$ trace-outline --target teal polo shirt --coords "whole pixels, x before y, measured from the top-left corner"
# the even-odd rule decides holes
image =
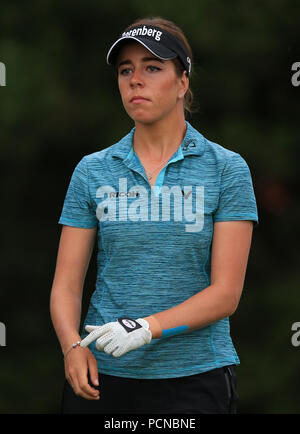
[[[240,155],[208,140],[187,122],[187,130],[183,141],[177,150],[161,170],[153,187],[149,184],[143,167],[132,145],[135,128],[116,144],[97,152],[84,156],[75,168],[68,188],[59,222],[61,224],[81,228],[97,228],[97,273],[95,285],[84,324],[101,325],[115,320],[122,315],[135,319],[149,316],[177,305],[210,285],[211,249],[215,221],[251,220],[256,224],[258,220],[256,203],[251,176],[248,165]],[[229,318],[225,318],[207,326],[193,331],[162,339],[154,339],[150,344],[130,352],[119,358],[97,351],[93,342],[90,347],[97,360],[99,373],[132,378],[166,378],[192,375],[230,364],[239,364],[239,359],[230,336]],[[82,338],[88,335],[83,328]]]

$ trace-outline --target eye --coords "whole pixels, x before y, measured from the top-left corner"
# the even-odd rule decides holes
[[[128,75],[131,70],[130,68],[123,68],[125,69],[121,69],[119,72],[120,75]]]
[[[147,68],[152,72],[160,71],[162,69],[153,65],[149,65]]]

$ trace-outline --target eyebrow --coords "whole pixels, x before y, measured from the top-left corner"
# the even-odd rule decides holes
[[[162,63],[164,63],[164,61],[156,57],[152,56],[148,57],[143,57],[142,60],[143,62],[152,61],[156,61]],[[132,63],[130,59],[127,59],[123,61],[118,64],[118,68],[123,65],[126,64],[130,64]]]

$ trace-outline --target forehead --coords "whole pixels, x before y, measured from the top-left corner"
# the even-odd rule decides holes
[[[142,58],[147,57],[156,58],[157,60],[161,60],[150,51],[147,49],[141,44],[135,41],[128,41],[119,49],[118,54],[116,60],[116,67],[121,61],[128,60],[132,60],[135,58]]]

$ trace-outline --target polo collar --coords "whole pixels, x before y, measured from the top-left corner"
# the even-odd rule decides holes
[[[205,147],[205,140],[204,136],[192,127],[190,123],[186,121],[187,129],[183,140],[180,146],[183,158],[189,155],[196,155],[200,156],[204,153]],[[130,132],[117,143],[115,145],[111,156],[120,158],[124,160],[129,156],[133,148],[133,137],[135,130],[135,126]]]

